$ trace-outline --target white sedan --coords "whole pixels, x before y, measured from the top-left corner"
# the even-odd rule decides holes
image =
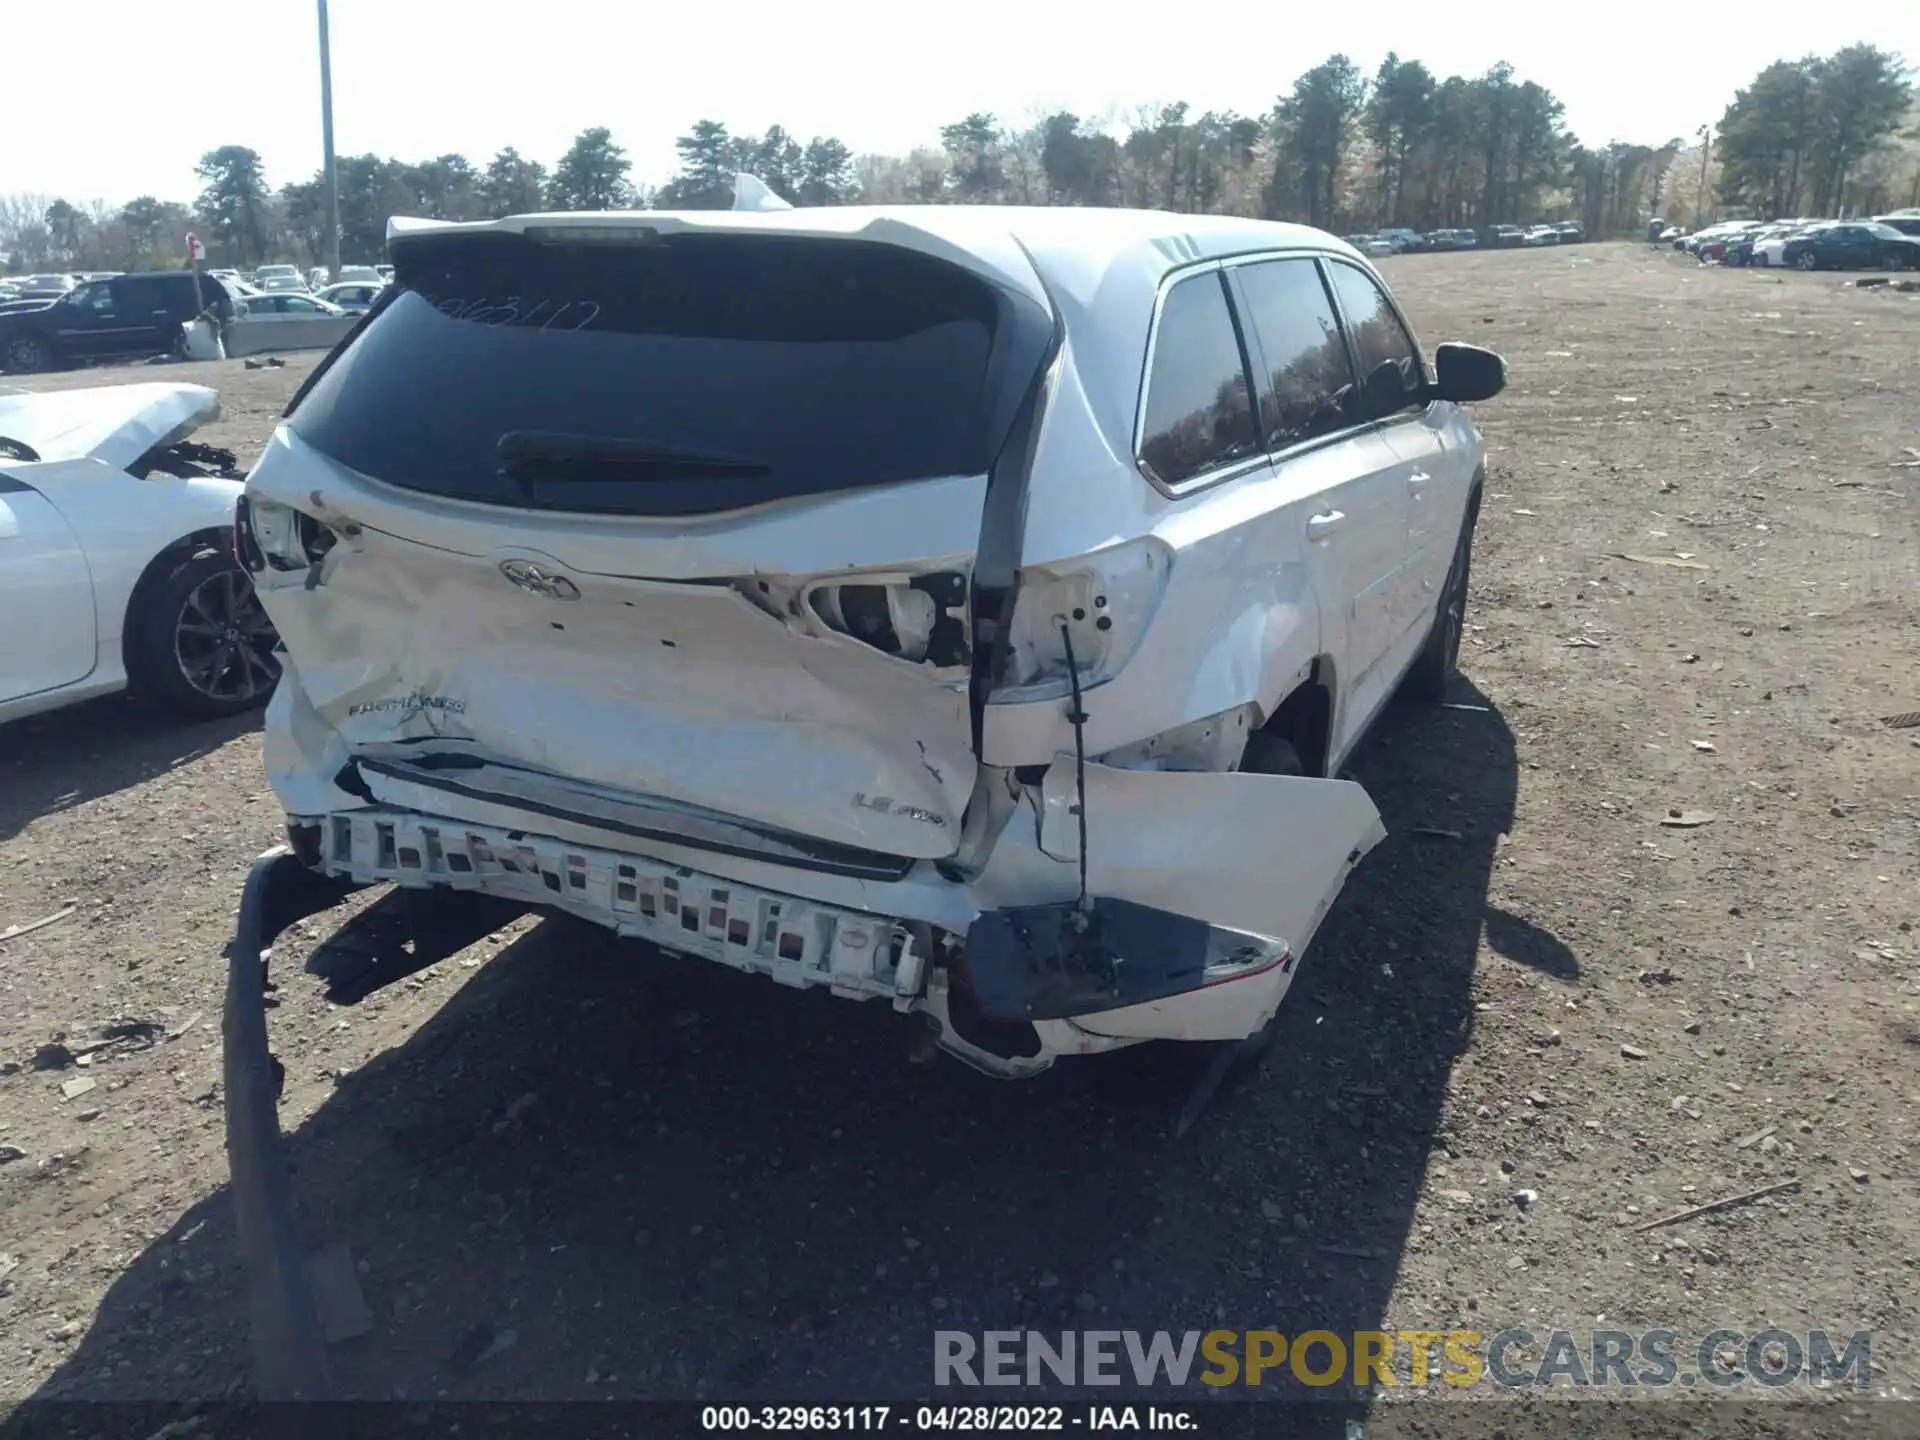
[[[0,721],[56,708],[131,686],[188,715],[206,717],[233,714],[265,703],[279,676],[276,636],[232,550],[234,511],[242,488],[233,454],[189,441],[188,435],[220,414],[217,392],[195,384],[151,383],[0,396],[0,593],[16,623],[0,626]]]
[[[270,315],[312,318],[336,318],[348,312],[322,296],[303,293],[262,292],[246,297],[246,313],[253,316]]]
[[[367,311],[385,287],[385,281],[365,282],[348,281],[329,286],[318,292],[316,298],[338,308],[343,313],[359,314]]]

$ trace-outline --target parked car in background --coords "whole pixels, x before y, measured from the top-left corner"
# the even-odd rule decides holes
[[[714,962],[926,1016],[938,1045],[990,1074],[1020,1078],[1067,1056],[1165,1038],[1259,1047],[1327,907],[1384,831],[1372,800],[1339,769],[1398,688],[1437,700],[1455,673],[1485,449],[1463,405],[1500,392],[1504,363],[1470,345],[1423,351],[1377,271],[1355,249],[1313,229],[1220,216],[1109,210],[907,206],[757,214],[750,234],[708,212],[586,213],[463,224],[392,221],[395,296],[316,369],[247,479],[237,546],[285,645],[264,748],[294,854],[314,870],[470,900],[544,906]]]
[[[0,396],[0,592],[10,617],[31,623],[0,623],[0,721],[51,709],[130,686],[197,718],[231,714],[263,704],[279,676],[276,637],[233,553],[231,519],[241,488],[236,457],[186,438],[220,413],[216,392],[199,386],[149,383]]]
[[[1787,238],[1780,247],[1778,260],[1769,262],[1804,270],[1833,269],[1920,269],[1920,238],[1909,236],[1892,227],[1869,222],[1830,224],[1798,232]]]
[[[338,308],[345,313],[363,313],[369,309],[384,287],[384,282],[367,283],[361,282],[343,282],[325,288],[319,292],[316,298]]]
[[[303,281],[302,271],[292,264],[276,263],[259,266],[254,272],[250,282],[263,289],[267,288],[265,282],[271,279],[290,279],[296,281]]]
[[[1697,230],[1676,241],[1676,248],[1698,255],[1702,247],[1716,244],[1737,233],[1751,227],[1752,221],[1723,221]]]
[[[1518,225],[1503,224],[1493,226],[1490,232],[1490,245],[1502,248],[1520,247],[1524,244],[1526,232]]]
[[[1425,237],[1426,249],[1434,251],[1450,251],[1474,248],[1478,245],[1478,236],[1471,230],[1447,228],[1429,232]]]
[[[1523,233],[1522,244],[1528,247],[1559,245],[1561,237],[1559,232],[1554,226],[1542,224],[1531,227]]]
[[[1719,258],[1721,264],[1737,268],[1752,264],[1753,248],[1772,228],[1765,226],[1753,226],[1734,234],[1721,243]]]
[[[1426,249],[1425,237],[1419,232],[1405,227],[1392,227],[1378,232],[1379,237],[1388,241],[1397,253],[1413,253]]]
[[[1348,243],[1361,253],[1375,258],[1398,253],[1398,249],[1391,240],[1379,235],[1369,234],[1361,234],[1346,237]]]
[[[394,267],[390,264],[379,264],[372,267],[384,280],[391,281],[395,273]]]
[[[1875,217],[1873,223],[1887,226],[1909,237],[1920,237],[1920,215],[1895,213],[1883,216]]]
[[[305,273],[304,280],[309,290],[316,292],[329,283],[328,270],[324,267],[312,267]]]
[[[224,322],[237,314],[235,296],[215,276],[200,275],[198,289],[192,271],[138,272],[80,286],[50,304],[27,310],[0,311],[0,368],[24,374],[85,361],[139,359],[174,351],[181,342],[183,324],[198,317],[204,304]]]
[[[251,316],[271,315],[321,317],[335,317],[348,313],[341,307],[315,294],[270,291],[257,294],[246,299],[244,303],[245,313]]]
[[[308,285],[304,278],[299,275],[268,274],[263,271],[257,272],[253,283],[257,289],[263,293],[308,293]]]
[[[384,284],[386,279],[377,267],[362,265],[346,265],[341,267],[335,283],[344,283],[348,282],[377,285]]]
[[[63,292],[73,290],[79,282],[72,274],[45,273],[27,276],[26,288],[41,291]]]
[[[1584,240],[1584,232],[1581,226],[1574,222],[1568,221],[1558,223],[1552,227],[1559,233],[1561,243],[1576,243]]]

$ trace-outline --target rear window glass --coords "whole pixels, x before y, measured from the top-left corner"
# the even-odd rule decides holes
[[[999,310],[995,292],[964,270],[898,247],[857,241],[719,235],[538,243],[514,234],[415,239],[396,250],[397,292],[300,398],[289,423],[303,439],[345,466],[396,485],[477,501],[590,513],[693,514],[818,493],[988,470],[994,456],[986,384]]]

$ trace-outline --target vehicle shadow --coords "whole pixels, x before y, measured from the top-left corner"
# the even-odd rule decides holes
[[[127,789],[213,751],[261,725],[258,711],[214,721],[189,721],[137,697],[122,692],[61,710],[0,724],[0,842],[10,838],[35,819]]]
[[[1423,1243],[1412,1222],[1431,1151],[1447,1148],[1449,1069],[1473,1030],[1472,978],[1484,931],[1512,958],[1561,979],[1579,969],[1567,947],[1519,919],[1487,913],[1488,880],[1515,809],[1514,739],[1499,713],[1463,683],[1458,700],[1488,707],[1389,714],[1351,766],[1379,803],[1391,836],[1362,866],[1315,943],[1261,1072],[1221,1093],[1184,1140],[1171,1133],[1200,1054],[1164,1045],[1063,1064],[1033,1083],[994,1083],[948,1061],[907,1064],[911,1029],[896,1014],[605,941],[568,922],[546,921],[477,972],[411,1039],[346,1077],[289,1140],[305,1241],[351,1245],[373,1320],[370,1334],[334,1347],[336,1378],[351,1395],[397,1399],[673,1398],[874,1401],[931,1397],[937,1330],[1256,1330],[1357,1332],[1383,1326],[1402,1255]],[[215,1397],[244,1388],[247,1345],[229,1199],[224,1187],[182,1215],[110,1288],[83,1342],[41,1396]],[[1350,1413],[1351,1393],[1309,1389],[1271,1370],[1255,1397],[1316,1397],[1314,1428]],[[1392,1313],[1396,1326],[1447,1328],[1466,1298],[1417,1296]],[[313,981],[285,968],[281,1009],[318,1007]],[[1034,1400],[1034,1393],[980,1390],[938,1399]],[[1136,1393],[1131,1382],[1086,1396],[1110,1401]],[[1218,1398],[1190,1383],[1182,1401]]]

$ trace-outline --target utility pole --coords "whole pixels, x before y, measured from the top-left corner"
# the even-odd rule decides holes
[[[327,0],[317,0],[323,136],[323,165],[326,194],[326,258],[329,282],[338,281],[340,269],[340,220],[338,180],[333,131],[329,26]]]
[[[1700,229],[1707,209],[1707,182],[1708,164],[1711,146],[1711,126],[1703,125],[1697,133],[1701,141],[1702,149],[1702,164],[1699,190],[1698,192],[1694,230]]]

